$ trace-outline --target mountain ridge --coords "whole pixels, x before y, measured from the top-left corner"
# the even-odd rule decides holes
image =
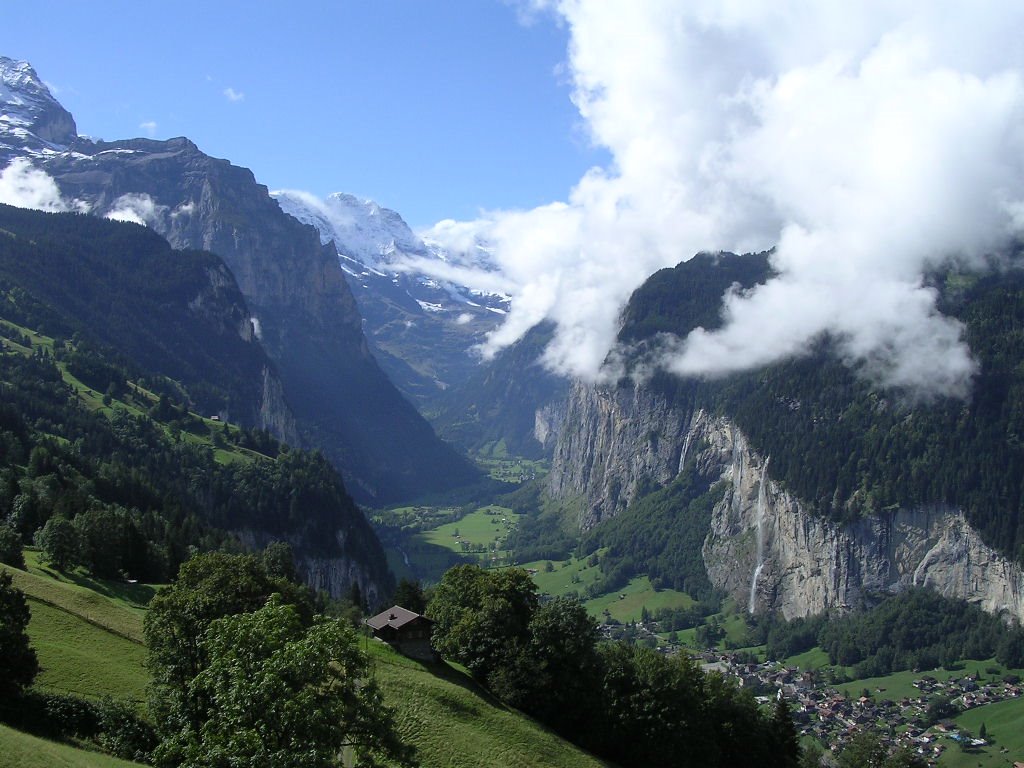
[[[320,447],[342,471],[352,492],[364,501],[383,503],[474,481],[477,470],[438,437],[419,413],[393,386],[372,355],[362,330],[362,319],[334,250],[321,244],[318,232],[285,214],[249,170],[206,155],[189,139],[101,141],[78,137],[65,149],[40,146],[39,139],[0,123],[0,160],[26,159],[53,178],[65,199],[74,199],[93,214],[143,223],[166,238],[176,248],[194,248],[214,252],[227,263],[253,314],[255,333],[275,364],[304,444]],[[57,104],[40,81],[34,87],[50,103]],[[8,101],[19,98],[9,87]]]

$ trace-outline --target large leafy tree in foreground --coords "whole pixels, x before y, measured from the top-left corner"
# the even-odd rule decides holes
[[[411,765],[407,749],[396,739],[389,714],[373,681],[367,681],[369,661],[358,649],[355,632],[341,621],[320,620],[306,629],[298,611],[275,594],[260,610],[222,618],[212,623],[203,640],[210,664],[188,685],[193,696],[213,703],[211,710],[197,732],[186,730],[172,737],[173,749],[182,759],[182,766],[275,766],[281,768],[317,768],[336,765],[342,749],[351,748],[363,765],[378,765],[381,758],[391,764]]]
[[[338,764],[342,747],[352,747],[363,765],[375,765],[380,757],[405,766],[412,763],[393,731],[389,714],[372,682],[367,682],[368,661],[358,650],[354,633],[341,622],[314,618],[310,591],[268,571],[263,557],[212,553],[196,556],[182,566],[177,581],[152,600],[145,624],[149,665],[153,679],[150,707],[162,739],[153,759],[160,766],[281,766],[285,768],[311,768]]]

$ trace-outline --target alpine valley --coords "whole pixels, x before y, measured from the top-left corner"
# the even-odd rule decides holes
[[[212,730],[227,683],[243,686],[244,644],[258,638],[303,643],[329,625],[313,614],[349,617],[402,602],[433,619],[434,649],[462,666],[407,659],[379,644],[335,676],[354,680],[351,696],[384,724],[335,749],[349,766],[366,754],[395,765],[673,765],[685,751],[700,765],[795,765],[813,739],[843,756],[854,730],[811,723],[818,705],[855,706],[828,682],[866,690],[859,703],[887,701],[881,676],[989,666],[1009,700],[1024,658],[1024,262],[1016,249],[990,255],[998,268],[984,274],[944,266],[926,276],[943,314],[960,322],[977,367],[968,398],[930,397],[878,385],[824,334],[809,352],[756,370],[713,378],[682,378],[649,365],[665,340],[723,324],[722,298],[772,278],[774,253],[680,253],[678,266],[651,275],[624,307],[605,383],[566,379],[540,362],[556,328],[544,321],[487,362],[474,351],[511,309],[487,242],[461,255],[409,227],[399,213],[341,192],[322,199],[292,190],[269,191],[249,170],[207,155],[188,138],[96,140],[86,137],[29,64],[0,57],[0,172],[21,186],[43,191],[37,211],[0,204],[0,528],[13,530],[20,567],[7,568],[35,611],[62,611],[79,631],[101,631],[138,648],[123,651],[136,680],[113,688],[132,703],[122,720],[138,727],[132,752],[111,748],[102,685],[73,689],[51,673],[62,666],[42,617],[27,627],[43,658],[44,695],[81,697],[96,727],[73,741],[161,765],[235,765],[202,752],[223,737],[230,752],[235,724]],[[882,729],[889,759],[949,760],[910,736],[930,705],[905,697],[899,729]],[[439,278],[440,264],[494,276],[487,290]],[[78,607],[80,600],[104,600],[100,619]],[[267,679],[298,680],[302,663]],[[0,720],[18,726],[17,714],[0,707]],[[963,694],[951,714],[970,718]],[[150,720],[139,715],[148,684]],[[705,677],[698,660],[725,673]]]

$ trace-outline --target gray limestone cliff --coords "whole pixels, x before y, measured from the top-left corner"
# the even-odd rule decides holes
[[[701,410],[683,412],[644,387],[605,388],[574,384],[562,421],[549,480],[549,493],[558,498],[581,496],[585,502],[580,524],[584,530],[624,510],[645,483],[671,481],[692,458],[693,471],[727,484],[727,491],[712,513],[711,530],[704,543],[703,556],[710,580],[753,612],[772,611],[791,618],[856,607],[875,596],[915,586],[927,586],[947,596],[967,600],[990,612],[1024,620],[1024,575],[1020,567],[984,544],[959,510],[939,507],[894,510],[844,526],[815,516],[771,476],[771,459],[754,453],[741,431],[727,419]]]
[[[337,556],[312,552],[300,536],[286,536],[286,541],[293,549],[296,570],[302,581],[316,591],[323,591],[334,597],[349,596],[353,585],[358,585],[361,594],[371,606],[384,602],[393,592],[394,582],[383,560],[374,560],[366,558],[363,553],[355,553],[343,530],[335,532]],[[246,529],[232,531],[242,544],[250,550],[259,551],[278,539],[262,531]]]

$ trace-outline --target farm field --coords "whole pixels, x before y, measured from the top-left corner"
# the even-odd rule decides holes
[[[148,675],[144,667],[146,651],[144,646],[89,623],[81,616],[30,598],[31,619],[27,629],[31,644],[36,650],[42,670],[34,683],[38,688],[96,698],[106,695],[127,699],[140,704],[144,701]]]
[[[557,561],[540,560],[521,564],[522,567],[536,572],[533,577],[536,584],[541,592],[556,596],[564,595],[574,591],[582,593],[587,586],[600,579],[601,573],[598,565],[588,565],[588,558],[580,559],[573,557],[567,560]],[[547,570],[547,563],[551,563],[551,571]]]
[[[547,461],[526,459],[521,457],[510,455],[503,439],[486,445],[471,457],[476,464],[488,472],[489,476],[500,481],[515,484],[544,477],[548,473]]]
[[[669,589],[655,590],[646,575],[632,579],[624,588],[583,602],[589,613],[597,619],[602,619],[606,615],[622,623],[640,621],[644,607],[652,614],[660,608],[689,608],[695,601],[687,594]],[[601,571],[597,565],[588,565],[588,558],[580,560],[574,557],[563,561],[537,561],[522,564],[521,567],[534,571],[533,579],[542,593],[559,596],[575,592],[582,594],[586,587],[600,579]],[[551,571],[546,569],[551,562]]]
[[[591,614],[597,617],[607,615],[622,623],[640,621],[644,609],[652,613],[661,608],[688,608],[694,604],[694,600],[687,594],[668,589],[655,590],[646,575],[632,579],[625,587],[612,593],[586,601],[584,605]]]
[[[438,581],[445,570],[462,562],[476,562],[486,567],[508,565],[508,552],[503,547],[505,538],[515,528],[520,516],[505,507],[485,504],[457,519],[458,510],[453,507],[404,507],[385,510],[374,515],[374,523],[387,526],[382,537],[387,552],[389,564],[399,578],[417,578],[431,584]]]
[[[490,552],[496,547],[501,549],[501,543],[518,522],[519,517],[506,507],[489,505],[480,508],[457,521],[446,523],[434,529],[416,534],[426,543],[447,548],[457,553],[466,551],[464,544],[470,547],[484,547]]]

